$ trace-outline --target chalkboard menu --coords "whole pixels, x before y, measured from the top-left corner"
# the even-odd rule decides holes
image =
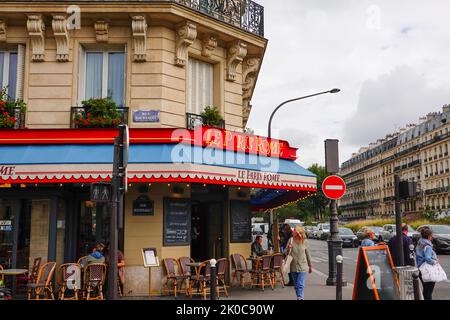
[[[182,199],[164,198],[164,213],[163,240],[164,246],[186,246],[190,245],[190,239],[191,205],[189,199]]]
[[[145,195],[140,195],[137,199],[133,201],[133,216],[153,216],[154,214],[154,203],[149,197]]]
[[[251,214],[250,205],[249,201],[230,201],[230,216],[231,234],[230,238],[231,243],[243,243],[252,241],[251,232]]]
[[[353,295],[353,300],[399,300],[399,286],[391,256],[388,248],[385,244],[381,246],[371,247],[361,247],[359,252]]]

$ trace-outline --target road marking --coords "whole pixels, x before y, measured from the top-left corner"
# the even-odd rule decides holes
[[[326,185],[325,188],[327,190],[342,190],[345,188],[341,185]]]
[[[313,268],[312,272],[324,278],[328,278],[328,275],[317,270]],[[351,289],[353,289],[354,286],[353,283],[347,282],[347,287]]]

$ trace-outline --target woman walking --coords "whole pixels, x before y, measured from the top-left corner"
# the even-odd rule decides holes
[[[364,238],[361,243],[361,247],[366,247],[375,246],[374,240],[375,236],[375,235],[374,231],[370,229],[366,229],[364,232]]]
[[[288,247],[289,253],[292,257],[290,268],[296,292],[297,300],[304,300],[304,294],[305,282],[307,273],[312,273],[312,267],[311,260],[308,247],[309,247],[307,238],[306,237],[305,230],[300,226],[296,226],[293,232],[292,237],[289,241]]]
[[[433,249],[432,239],[432,232],[430,228],[425,228],[421,230],[421,238],[418,242],[416,249],[416,256],[417,266],[419,269],[425,263],[433,266],[438,263],[437,256]],[[423,287],[423,295],[425,300],[432,300],[432,296],[433,292],[436,282],[424,282],[422,277],[422,273],[420,273],[420,277]]]

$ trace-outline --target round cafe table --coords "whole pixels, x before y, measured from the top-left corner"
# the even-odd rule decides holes
[[[16,286],[16,276],[19,275],[24,275],[28,273],[28,269],[3,269],[5,270],[0,270],[0,275],[11,276],[12,278],[12,286],[11,290],[14,298]]]

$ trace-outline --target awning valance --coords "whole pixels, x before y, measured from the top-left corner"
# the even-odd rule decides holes
[[[206,148],[183,144],[132,144],[129,151],[128,177],[130,182],[182,182],[205,183],[246,186],[260,188],[269,188],[316,192],[316,178],[314,174],[303,168],[294,161],[251,154],[239,153],[225,150]],[[91,144],[79,145],[0,145],[0,183],[85,183],[111,179],[113,146],[105,144],[95,145]]]

